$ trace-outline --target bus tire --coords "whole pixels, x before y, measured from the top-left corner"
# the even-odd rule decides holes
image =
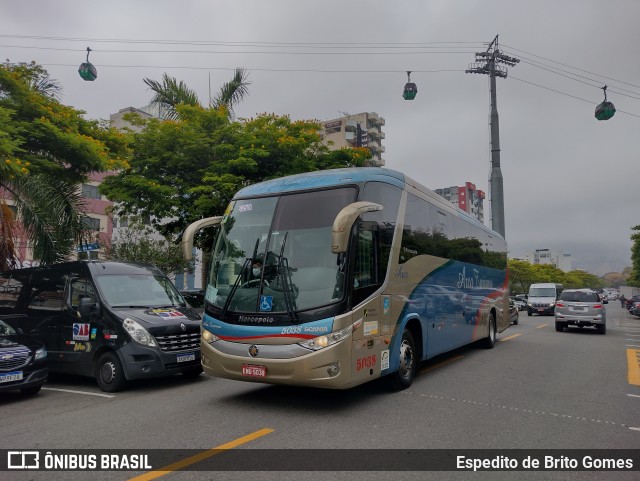
[[[412,332],[405,328],[403,332],[399,352],[399,367],[397,371],[389,375],[390,386],[393,390],[398,391],[408,388],[412,383],[416,373],[418,364],[417,353]]]
[[[102,391],[107,392],[115,392],[123,389],[126,383],[126,379],[124,373],[121,363],[116,353],[109,350],[100,357],[96,366],[96,379],[98,384]]]
[[[496,320],[495,315],[493,312],[490,314],[489,325],[489,331],[488,335],[484,340],[483,346],[487,349],[491,349],[495,346],[496,340]]]

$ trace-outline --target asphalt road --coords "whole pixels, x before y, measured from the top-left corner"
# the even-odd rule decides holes
[[[17,393],[0,394],[0,449],[173,449],[189,449],[213,460],[211,448],[232,448],[236,454],[265,456],[261,449],[270,449],[282,471],[221,472],[205,471],[168,472],[160,478],[166,481],[200,479],[230,480],[407,479],[563,479],[640,479],[640,471],[595,473],[582,471],[482,472],[349,472],[332,470],[325,452],[296,450],[340,449],[339,456],[353,456],[354,463],[375,448],[388,455],[390,449],[518,449],[534,453],[538,450],[599,449],[640,449],[640,385],[634,384],[635,350],[640,351],[640,318],[629,315],[613,302],[607,306],[608,330],[604,337],[589,329],[555,332],[553,317],[520,315],[520,322],[499,335],[496,347],[489,351],[473,345],[423,363],[418,377],[409,389],[393,394],[380,380],[348,391],[332,391],[270,386],[202,377],[194,381],[176,377],[132,383],[127,390],[110,395],[101,392],[92,379],[54,376],[38,395],[26,398]],[[10,480],[133,479],[146,472],[4,472],[0,478]],[[311,471],[287,472],[299,456],[317,457],[318,465]],[[198,462],[193,462],[190,469],[198,469]]]

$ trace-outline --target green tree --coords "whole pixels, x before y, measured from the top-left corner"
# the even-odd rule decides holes
[[[633,243],[631,249],[631,254],[632,268],[631,273],[628,279],[627,284],[630,286],[640,287],[640,225],[638,225],[631,228],[634,233],[630,236]]]
[[[511,259],[508,261],[509,275],[509,289],[511,294],[527,294],[531,283],[538,282],[534,272],[532,264],[526,261]]]
[[[112,240],[111,244],[106,253],[107,259],[117,261],[147,262],[154,265],[167,274],[183,273],[185,269],[191,269],[191,263],[185,260],[182,253],[181,246],[159,236],[149,226],[145,226],[139,219],[129,219],[129,226],[119,229],[118,233]]]
[[[69,254],[75,244],[84,240],[85,234],[79,185],[89,172],[106,170],[126,165],[123,160],[127,153],[125,136],[97,121],[87,121],[82,116],[83,112],[61,104],[56,98],[61,90],[42,67],[35,64],[12,64],[8,62],[0,65],[0,191],[0,231],[3,237],[0,247],[0,269],[11,268],[17,261],[15,239],[22,229],[34,251],[34,256],[44,264],[60,261]]]
[[[322,142],[319,135],[320,125],[314,121],[291,121],[289,117],[264,114],[248,120],[232,121],[223,109],[184,105],[179,105],[177,120],[165,121],[154,119],[148,121],[143,131],[133,134],[132,155],[129,166],[103,182],[100,190],[113,201],[118,203],[118,214],[123,215],[153,216],[154,227],[167,237],[179,234],[189,223],[201,218],[223,213],[232,196],[244,186],[269,179],[291,174],[337,167],[361,166],[370,155],[368,149],[345,149],[331,152]]]

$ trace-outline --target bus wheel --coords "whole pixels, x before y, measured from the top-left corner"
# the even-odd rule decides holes
[[[399,353],[399,367],[397,371],[389,375],[390,384],[392,389],[399,391],[407,388],[411,385],[416,373],[418,362],[413,335],[407,328],[403,333]]]
[[[496,323],[495,314],[491,312],[489,323],[489,331],[488,335],[484,340],[484,347],[488,349],[492,349],[495,345],[496,341]]]
[[[116,353],[109,351],[102,355],[99,359],[96,368],[96,379],[98,384],[102,391],[109,392],[115,392],[121,390],[125,385],[126,381],[121,363]]]

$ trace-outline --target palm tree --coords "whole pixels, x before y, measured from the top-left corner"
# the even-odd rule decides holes
[[[14,243],[20,222],[26,239],[33,250],[34,258],[39,260],[42,265],[63,261],[75,245],[81,244],[87,238],[87,230],[84,224],[83,201],[79,188],[64,181],[37,175],[12,178],[0,178],[0,187],[12,196],[15,213],[4,199],[0,200],[0,231],[3,240],[0,244],[0,270],[5,270],[16,266],[19,260]]]
[[[194,90],[190,89],[183,81],[178,81],[165,73],[161,82],[147,78],[143,80],[155,94],[150,102],[158,107],[162,118],[174,120],[178,118],[176,107],[181,104],[188,105],[201,105],[197,95]],[[223,84],[218,93],[210,102],[210,108],[226,108],[230,116],[233,116],[233,107],[239,103],[248,93],[248,73],[243,68],[237,68],[231,81]]]

